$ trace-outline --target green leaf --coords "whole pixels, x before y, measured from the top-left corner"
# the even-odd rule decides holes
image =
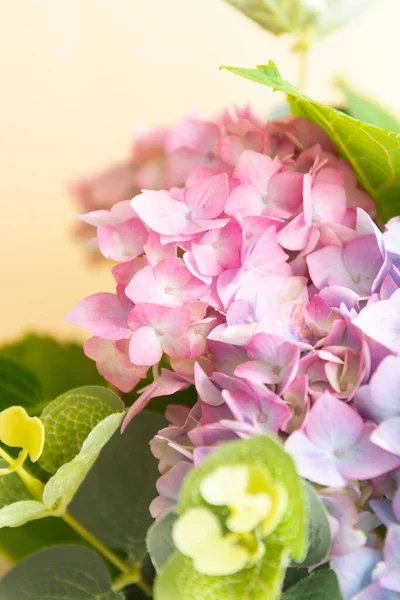
[[[304,559],[307,547],[308,515],[306,497],[302,482],[296,471],[292,458],[287,454],[278,440],[271,436],[265,435],[245,440],[226,443],[202,462],[200,466],[192,470],[185,478],[181,492],[179,506],[179,514],[190,508],[201,506],[209,507],[200,493],[200,485],[203,478],[222,465],[257,465],[266,468],[271,474],[275,481],[279,482],[286,489],[288,498],[288,505],[285,515],[277,528],[268,538],[269,541],[284,545],[290,552],[293,559],[300,561]]]
[[[177,517],[176,513],[170,511],[153,523],[148,532],[146,540],[147,544],[147,548],[153,564],[158,572],[159,572],[170,556],[174,552],[175,548],[172,538],[172,529]]]
[[[17,527],[35,519],[39,519],[49,515],[48,511],[42,503],[32,500],[25,500],[23,501],[18,501],[11,504],[0,509],[0,529],[4,527]]]
[[[85,385],[104,385],[104,380],[98,373],[94,362],[85,356],[81,344],[69,342],[62,343],[49,337],[29,334],[20,340],[2,347],[0,351],[0,357],[10,358],[20,363],[35,374],[42,386],[43,393],[42,400],[47,401],[52,400],[61,394],[73,388]]]
[[[109,547],[125,551],[128,555],[131,562],[140,561],[146,553],[146,533],[153,520],[149,512],[149,505],[156,495],[155,482],[159,476],[157,462],[151,453],[149,443],[156,433],[167,424],[165,419],[159,415],[151,413],[142,413],[135,417],[122,435],[117,431],[105,447],[80,488],[69,508],[69,512],[104,543]]]
[[[75,544],[86,545],[86,542],[67,525],[64,521],[57,517],[48,517],[39,520],[31,521],[21,526],[14,528],[7,527],[0,529],[0,554],[5,555],[11,562],[18,562],[27,556],[42,549],[59,544]]]
[[[350,115],[355,118],[389,131],[400,133],[400,120],[372,99],[361,93],[350,85],[347,81],[340,79],[335,83],[343,94],[346,102],[346,107]]]
[[[301,580],[308,576],[309,574],[308,568],[304,567],[298,567],[297,565],[293,567],[289,567],[286,571],[283,586],[283,590],[285,591],[296,584]]]
[[[312,100],[303,94],[288,82],[282,79],[278,69],[273,63],[259,66],[255,69],[247,69],[232,67],[223,67],[229,71],[282,92],[288,96],[288,100],[294,113],[321,126],[337,146],[343,156],[347,158],[352,166],[360,183],[375,201],[380,217],[385,220],[400,214],[400,135],[357,120],[341,112]]]
[[[40,382],[36,376],[32,372],[16,361],[10,358],[6,358],[0,355],[0,411],[12,406],[17,405],[21,406],[27,409],[28,411],[40,403],[42,399],[42,391]]]
[[[95,426],[106,417],[114,413],[124,411],[124,406],[119,398],[109,389],[98,386],[87,386],[68,391],[49,403],[43,411],[40,418],[45,427],[45,443],[39,463],[42,468],[51,473],[55,473],[62,465],[72,460],[79,452],[84,441]]]
[[[81,600],[124,600],[124,594],[112,591],[110,578],[106,566],[96,553],[79,546],[59,546],[44,550],[24,560],[11,570],[0,583],[0,597],[9,600]]]
[[[287,590],[282,596],[281,600],[343,600],[336,574],[330,569],[324,569],[322,570],[315,571],[292,587]]]
[[[310,518],[309,521],[308,550],[307,555],[304,561],[297,565],[294,562],[292,566],[305,567],[314,566],[321,563],[328,555],[332,542],[330,525],[328,519],[328,514],[325,506],[318,496],[313,488],[308,484],[304,484],[307,491]]]
[[[31,500],[32,498],[26,487],[20,478],[16,473],[10,473],[0,477],[0,509],[18,501],[25,500]],[[0,468],[4,468],[8,464],[4,461],[0,461]]]
[[[95,426],[84,442],[80,451],[73,460],[61,466],[55,474],[47,483],[44,489],[43,496],[43,500],[45,505],[50,507],[54,506],[57,513],[62,514],[72,499],[84,480],[97,458],[102,448],[110,439],[122,421],[123,413],[116,413],[110,415]],[[91,510],[93,503],[93,498],[87,509]],[[108,485],[108,482],[104,481],[102,485]]]
[[[203,575],[193,568],[192,561],[177,552],[172,555],[156,579],[155,592],[155,600],[270,600],[274,600],[279,597],[287,561],[287,552],[279,545],[269,544],[265,557],[252,567],[244,569],[234,575],[226,576],[211,576]]]
[[[300,49],[306,48],[321,37],[333,31],[359,14],[370,4],[373,0],[332,0],[322,3],[318,3],[302,0],[226,0],[265,29],[277,35],[284,34],[289,34],[293,35],[298,44]]]

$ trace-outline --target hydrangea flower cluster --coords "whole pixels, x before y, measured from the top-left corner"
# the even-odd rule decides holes
[[[171,404],[165,413],[170,425],[157,433],[150,446],[159,463],[158,496],[150,507],[156,518],[176,504],[180,487],[187,473],[223,442],[272,432],[280,436],[302,476],[315,485],[329,512],[333,538],[330,557],[347,600],[400,599],[400,260],[400,218],[389,220],[383,231],[375,224],[373,202],[357,185],[355,174],[319,127],[293,116],[263,124],[248,108],[224,115],[212,122],[189,119],[165,134],[157,151],[143,154],[130,186],[123,187],[124,174],[112,174],[101,193],[119,201],[110,209],[92,210],[81,220],[96,227],[100,253],[118,263],[112,269],[117,293],[100,293],[81,301],[68,319],[90,330],[92,336],[85,344],[85,353],[96,362],[100,374],[125,393],[139,387],[139,396],[128,412],[124,426],[154,398],[171,395],[194,384],[199,399],[192,408]],[[382,556],[374,529],[382,523],[389,527]],[[141,390],[139,382],[151,373],[152,379]],[[147,188],[130,199],[137,187]]]

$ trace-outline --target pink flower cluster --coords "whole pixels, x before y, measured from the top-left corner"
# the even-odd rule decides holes
[[[332,559],[348,599],[392,598],[385,590],[400,592],[400,559],[393,548],[399,535],[400,405],[400,219],[392,219],[382,232],[374,222],[373,202],[358,186],[350,165],[340,158],[323,131],[305,120],[290,117],[262,124],[248,108],[209,122],[189,119],[164,135],[154,188],[163,185],[169,189],[144,189],[132,199],[123,198],[109,210],[94,210],[81,218],[97,228],[98,247],[104,256],[119,263],[112,268],[117,293],[100,293],[85,299],[69,314],[69,320],[89,329],[92,335],[85,345],[85,353],[96,361],[100,374],[125,393],[135,389],[151,370],[152,377],[129,410],[124,426],[155,397],[171,395],[194,384],[199,401],[191,408],[171,404],[165,413],[170,424],[150,443],[161,473],[157,486],[159,495],[150,508],[157,517],[176,503],[179,487],[187,472],[223,441],[272,432],[280,435],[303,477],[316,484],[329,511],[333,534]],[[390,525],[383,564],[372,531],[382,522]],[[142,161],[142,173],[153,173],[154,158]],[[348,582],[354,565],[366,572]],[[372,572],[378,568],[380,575],[373,583]]]

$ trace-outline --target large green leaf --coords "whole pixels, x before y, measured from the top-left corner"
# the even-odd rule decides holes
[[[148,532],[146,540],[148,552],[149,552],[152,562],[157,571],[160,571],[175,549],[172,537],[172,529],[177,517],[176,512],[170,511],[153,523]]]
[[[229,67],[223,67],[234,73],[282,92],[286,94],[293,112],[321,126],[337,146],[343,156],[349,160],[357,176],[359,182],[367,191],[375,201],[380,217],[385,220],[400,214],[400,135],[357,120],[339,111],[312,100],[303,94],[293,85],[281,78],[280,72],[273,63],[252,69]]]
[[[0,583],[0,597],[8,600],[124,600],[124,594],[112,591],[110,578],[106,566],[96,553],[79,546],[57,546],[40,552],[27,558],[11,570]]]
[[[254,465],[266,468],[273,478],[287,490],[288,504],[285,515],[278,526],[268,539],[269,541],[284,545],[289,551],[294,560],[299,561],[304,560],[307,547],[308,523],[309,518],[305,491],[302,485],[302,481],[296,471],[293,460],[284,450],[278,439],[271,436],[264,435],[245,440],[228,442],[204,460],[199,467],[192,470],[185,478],[181,492],[179,504],[179,512],[183,512],[189,508],[200,506],[209,507],[203,498],[200,491],[200,485],[204,477],[210,474],[218,467],[224,465]]]
[[[106,417],[114,413],[124,411],[124,406],[119,398],[109,389],[99,386],[86,386],[71,390],[63,394],[48,404],[43,411],[40,418],[45,427],[45,443],[39,463],[42,468],[51,473],[55,473],[63,464],[72,460],[79,452],[84,441],[95,426]]]
[[[191,560],[177,552],[172,555],[156,579],[155,592],[155,600],[274,600],[279,597],[286,565],[287,555],[284,549],[280,546],[271,544],[264,558],[252,567],[244,569],[234,575],[226,576],[211,576],[203,575],[194,569]]]
[[[371,124],[386,130],[400,133],[400,120],[372,99],[356,90],[350,83],[340,78],[336,84],[343,93],[346,103],[346,108],[348,112],[352,117]]]
[[[104,448],[95,464],[89,472],[69,508],[70,513],[106,545],[126,552],[131,562],[140,561],[146,553],[146,533],[152,522],[149,510],[150,503],[157,494],[154,484],[159,476],[156,461],[150,451],[149,443],[158,430],[166,425],[165,419],[160,415],[149,413],[142,413],[135,417],[122,436],[118,430]]]
[[[73,388],[85,385],[104,385],[104,380],[98,373],[94,362],[84,355],[81,344],[69,342],[62,343],[49,337],[29,334],[22,339],[4,346],[0,350],[0,357],[13,359],[21,364],[34,373],[41,383],[43,392],[43,400],[48,401]]]
[[[86,542],[68,525],[64,521],[57,517],[49,517],[42,519],[28,522],[24,525],[15,528],[5,527],[0,530],[0,554],[4,555],[12,562],[17,562],[23,559],[27,556],[47,547],[59,544],[77,544],[86,545]]]
[[[282,596],[281,600],[343,600],[336,574],[330,569],[323,569],[321,570],[315,571],[292,587],[289,588]]]
[[[40,382],[34,373],[13,359],[4,357],[0,355],[0,410],[16,405],[22,406],[30,412],[42,402],[42,388]]]
[[[307,492],[309,507],[309,524],[308,547],[307,556],[301,564],[298,564],[298,567],[310,567],[321,563],[327,556],[331,547],[332,540],[331,535],[331,530],[328,518],[328,514],[324,504],[317,495],[314,489],[308,484],[304,484]]]

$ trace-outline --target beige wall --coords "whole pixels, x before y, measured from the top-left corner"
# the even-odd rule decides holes
[[[70,238],[74,209],[65,191],[66,183],[72,178],[124,153],[128,146],[133,123],[140,120],[154,125],[172,122],[193,105],[211,113],[225,104],[253,102],[257,108],[265,111],[280,99],[268,90],[217,70],[222,63],[249,66],[274,58],[286,77],[295,81],[296,61],[289,53],[287,40],[275,38],[263,32],[220,0],[0,0],[0,118],[1,122],[0,143],[0,254],[1,276],[0,313],[0,339],[10,338],[29,328],[68,336],[77,335],[78,330],[64,322],[64,316],[82,296],[111,288],[112,282],[107,268],[89,268],[84,259],[84,252]],[[400,96],[398,61],[398,25],[400,18],[400,0],[379,0],[368,12],[344,30],[321,43],[313,52],[308,92],[321,100],[332,101],[335,97],[330,85],[333,75],[341,71],[367,92],[374,93],[395,110]]]

